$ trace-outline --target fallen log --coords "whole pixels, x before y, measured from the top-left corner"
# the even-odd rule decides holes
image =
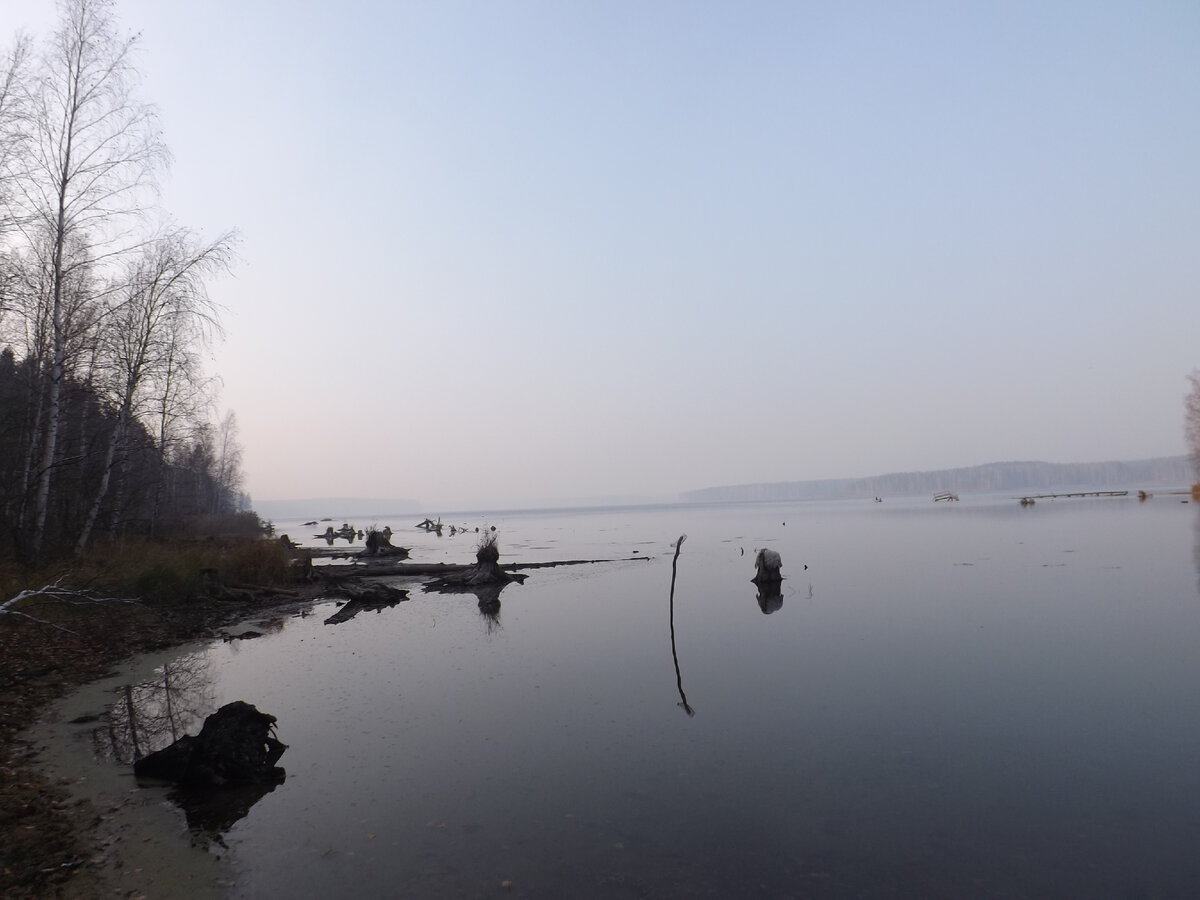
[[[444,563],[411,563],[382,560],[369,560],[361,562],[318,566],[312,569],[316,575],[329,581],[343,578],[384,577],[388,576],[405,577],[439,576],[465,572],[474,569],[473,565]],[[561,566],[588,565],[632,561],[649,561],[652,557],[637,556],[624,558],[559,560],[553,561],[502,564],[497,567],[506,572],[518,572],[530,569],[551,568]]]

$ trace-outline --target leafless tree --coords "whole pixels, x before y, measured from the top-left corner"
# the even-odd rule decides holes
[[[205,279],[228,265],[233,243],[232,234],[203,245],[185,230],[174,230],[147,244],[140,255],[130,263],[123,278],[119,301],[109,312],[101,329],[100,351],[109,402],[115,412],[116,421],[110,433],[98,486],[76,545],[76,552],[84,551],[110,487],[115,463],[132,419],[153,416],[157,383],[172,378],[180,337],[186,335],[198,343],[220,328],[216,309],[207,294]]]
[[[11,199],[13,181],[18,176],[23,159],[24,127],[24,94],[20,87],[27,74],[30,40],[19,34],[0,62],[0,318],[12,305],[12,297],[19,274],[14,266],[5,238],[14,221]]]
[[[66,322],[67,285],[74,275],[75,259],[81,256],[92,264],[105,263],[132,243],[129,216],[140,212],[158,167],[166,161],[166,151],[159,138],[155,110],[135,98],[136,71],[131,62],[136,38],[118,36],[110,0],[60,0],[60,26],[46,48],[38,77],[30,80],[27,97],[28,161],[13,187],[19,209],[18,226],[37,243],[37,235],[48,235],[48,299],[51,348],[31,542],[32,553],[38,553],[44,537],[62,405],[62,387],[68,354]],[[70,254],[72,242],[88,251],[81,254]]]
[[[0,238],[12,223],[11,194],[14,180],[20,175],[24,160],[23,146],[25,137],[26,93],[21,87],[27,77],[31,43],[29,37],[18,35],[10,48],[0,60]]]
[[[1191,388],[1185,399],[1185,435],[1187,447],[1197,481],[1200,482],[1200,368],[1192,372],[1189,377]]]
[[[235,413],[229,410],[220,420],[216,436],[216,475],[217,489],[213,513],[234,512],[239,501],[242,485],[242,450],[239,439],[239,430]]]

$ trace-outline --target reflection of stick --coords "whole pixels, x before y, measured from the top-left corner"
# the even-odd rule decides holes
[[[688,703],[683,690],[680,670],[676,647],[673,613],[674,608],[673,601],[676,578],[676,566],[682,544],[688,535],[682,534],[676,544],[675,553],[672,564],[672,575],[670,593],[670,627],[672,650],[677,679],[677,687],[682,701],[679,705],[685,710],[689,717],[694,716],[694,710]]]

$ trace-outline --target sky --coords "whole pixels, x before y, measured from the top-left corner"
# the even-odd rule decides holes
[[[160,199],[175,221],[211,238],[236,227],[240,254],[231,274],[210,283],[227,335],[211,352],[210,370],[221,377],[220,409],[236,413],[251,498],[405,497],[429,511],[673,498],[681,491],[717,485],[864,476],[1015,460],[1062,462],[1132,459],[1183,454],[1183,399],[1200,358],[1200,3],[1176,2],[628,2],[207,0],[203,3],[117,0],[120,30],[140,33],[140,97],[156,104],[173,160]],[[50,0],[0,0],[0,38],[51,32],[56,14]]]

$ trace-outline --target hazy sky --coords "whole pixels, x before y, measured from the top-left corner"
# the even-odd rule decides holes
[[[1068,462],[1181,454],[1185,376],[1200,363],[1200,3],[1177,2],[833,3],[798,2],[300,2],[119,0],[122,28],[142,33],[143,98],[156,102],[174,159],[162,200],[177,221],[211,236],[236,227],[244,237],[235,274],[212,285],[229,334],[212,359],[224,382],[221,405],[239,416],[248,489],[256,500],[343,495],[415,497],[430,511],[675,492],[709,485],[854,476],[1022,459]],[[50,0],[0,0],[5,43],[19,26],[44,35],[55,21]]]

